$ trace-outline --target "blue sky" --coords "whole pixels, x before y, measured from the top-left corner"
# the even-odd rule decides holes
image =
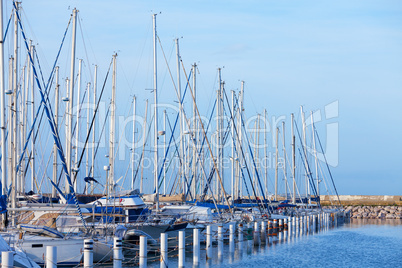
[[[331,168],[340,194],[382,194],[397,195],[402,193],[402,167],[401,163],[402,109],[402,2],[398,1],[121,1],[117,2],[103,1],[23,1],[24,16],[29,20],[26,25],[39,47],[45,70],[49,70],[56,53],[73,7],[79,9],[82,28],[79,32],[78,57],[88,58],[90,63],[86,65],[86,79],[90,81],[92,64],[100,65],[100,74],[104,75],[113,53],[118,52],[118,88],[119,114],[127,115],[129,103],[127,96],[137,95],[140,102],[153,96],[144,89],[152,87],[152,27],[151,14],[162,12],[157,17],[158,33],[170,62],[174,63],[173,39],[180,37],[181,55],[188,71],[192,63],[196,62],[199,67],[199,88],[204,91],[198,97],[204,113],[209,106],[217,88],[216,69],[223,66],[223,77],[227,89],[240,89],[240,80],[246,81],[246,116],[252,116],[266,108],[270,115],[278,117],[284,115],[289,121],[290,113],[299,114],[301,104],[308,110],[324,110],[325,106],[335,101],[339,102],[339,116],[328,121],[339,125],[338,154],[338,166]],[[160,99],[173,103],[170,79],[162,66],[159,79],[161,88]],[[67,66],[69,56],[62,56],[61,64]],[[320,127],[325,137],[325,122]],[[139,102],[138,108],[143,114],[143,105]],[[10,14],[10,3],[4,6]],[[70,69],[65,68],[64,78]],[[84,36],[85,48],[81,40]]]

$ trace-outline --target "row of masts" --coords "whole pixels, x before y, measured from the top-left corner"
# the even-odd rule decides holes
[[[254,138],[245,131],[244,120],[244,80],[239,92],[230,91],[231,104],[226,94],[225,83],[222,79],[222,69],[218,68],[219,87],[216,93],[216,109],[215,132],[211,133],[202,120],[197,105],[197,83],[196,79],[197,65],[192,65],[191,76],[186,75],[180,54],[179,39],[175,39],[177,66],[177,79],[175,88],[178,98],[179,146],[168,153],[168,128],[169,121],[167,111],[163,110],[163,126],[159,127],[158,94],[157,49],[156,13],[153,18],[153,91],[154,97],[153,126],[153,190],[156,197],[157,211],[159,207],[160,188],[163,194],[182,192],[189,198],[196,199],[202,195],[204,189],[208,188],[207,193],[215,202],[228,204],[243,197],[249,186],[253,188],[255,198],[267,196],[269,192],[273,192],[273,200],[279,200],[280,155],[279,148],[279,136],[282,131],[282,150],[283,158],[282,169],[285,197],[291,196],[294,204],[298,195],[296,179],[296,136],[294,132],[294,116],[291,114],[291,140],[292,154],[291,161],[287,160],[285,129],[285,122],[282,122],[282,129],[275,128],[275,183],[273,191],[269,186],[268,147],[268,133],[269,123],[267,110],[256,116]],[[1,55],[0,83],[2,88],[1,100],[2,184],[2,193],[6,195],[7,187],[11,184],[11,193],[12,207],[15,207],[16,197],[26,192],[24,165],[19,165],[18,161],[27,137],[28,109],[30,104],[31,123],[33,128],[36,114],[33,62],[29,60],[20,72],[18,68],[18,18],[14,14],[14,53],[9,62],[9,92],[4,89],[4,54],[3,41],[0,45]],[[87,143],[85,169],[78,166],[80,159],[80,128],[81,112],[82,60],[78,60],[78,75],[75,74],[76,56],[76,34],[77,12],[74,8],[72,15],[72,33],[70,78],[66,79],[66,96],[62,99],[66,103],[65,114],[65,155],[67,171],[73,178],[73,188],[66,180],[64,192],[79,191],[78,180],[85,176],[95,178],[95,145],[96,141],[95,126],[96,119],[91,125],[90,119],[95,117],[95,109],[92,115],[89,107],[92,100],[92,107],[97,107],[97,66],[95,65],[93,81],[87,83],[85,89],[87,96],[86,135],[92,139],[92,148],[91,153]],[[112,80],[110,109],[108,163],[105,167],[106,172],[105,187],[107,195],[112,194],[115,188],[116,168],[116,107],[117,53],[112,56]],[[137,97],[133,96],[132,102],[133,115],[131,159],[131,182],[129,187],[133,189],[139,184],[140,191],[144,193],[144,162],[135,162]],[[30,167],[30,190],[37,192],[41,190],[36,178],[35,162],[36,162],[35,138],[31,136],[30,154],[28,159]],[[55,101],[53,107],[55,128],[60,129],[60,101],[59,67],[55,67]],[[167,162],[160,165],[162,157],[179,155],[178,169],[169,174],[178,178],[172,185],[168,180],[169,170]],[[192,106],[192,119],[185,114],[181,75],[184,72]],[[56,141],[52,149],[53,156],[52,185],[59,185],[58,148]],[[306,124],[303,108],[301,108],[303,131],[302,145],[304,166],[308,167]],[[318,166],[313,115],[311,113],[311,120],[317,189],[319,189]],[[143,130],[142,156],[144,157],[147,133],[148,99],[145,104],[145,112]],[[305,180],[304,184],[306,196],[311,195],[309,176],[310,169],[306,168]],[[247,162],[251,171],[251,181],[247,182],[244,175]],[[35,48],[31,41],[28,58],[34,58]],[[95,185],[92,181],[86,192],[94,194]],[[259,146],[261,137],[264,141],[264,150],[262,155]],[[141,165],[140,179],[136,180],[136,169]],[[5,107],[5,93],[9,96],[9,108]],[[52,187],[52,198],[57,196],[57,187]],[[226,167],[225,159],[228,155],[230,160],[230,168]],[[290,161],[291,169],[290,175],[286,172]],[[260,136],[263,121],[264,137]],[[252,138],[255,148],[249,149]],[[73,108],[76,116],[74,128]],[[163,146],[159,144],[163,136]],[[230,145],[231,151],[225,150]],[[7,109],[9,116],[4,115]],[[192,76],[192,84],[188,79]],[[174,192],[168,190],[175,187]],[[31,88],[31,95],[27,94]],[[173,131],[169,135],[176,135]],[[161,169],[163,175],[159,177]]]

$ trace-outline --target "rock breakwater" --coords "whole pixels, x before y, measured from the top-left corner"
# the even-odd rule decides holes
[[[402,206],[345,206],[345,211],[350,213],[350,217],[352,218],[371,219],[402,219]]]

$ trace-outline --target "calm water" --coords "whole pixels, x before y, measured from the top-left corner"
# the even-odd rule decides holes
[[[215,255],[211,261],[205,262],[205,250],[201,250],[201,263],[199,267],[240,267],[242,268],[251,267],[255,268],[260,267],[402,267],[402,220],[351,220],[351,223],[346,223],[339,227],[326,230],[311,234],[300,234],[296,237],[292,236],[285,241],[275,242],[269,245],[256,248],[252,246],[247,247],[247,242],[243,243],[244,249],[240,254],[237,243],[235,253],[229,253],[229,248],[225,244],[223,258],[218,261],[216,248],[212,249]],[[186,267],[193,267],[192,262],[192,253],[187,251]],[[177,267],[177,257],[169,258],[169,267]],[[159,267],[159,262],[148,263],[148,267]],[[201,249],[206,248],[202,244]]]

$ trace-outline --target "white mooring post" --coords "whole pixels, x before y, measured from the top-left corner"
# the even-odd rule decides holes
[[[93,268],[93,240],[91,239],[85,239],[84,242],[84,268]]]
[[[47,246],[46,249],[46,268],[57,268],[57,247],[55,246]]]
[[[116,268],[121,268],[122,266],[123,257],[122,248],[122,238],[116,237],[114,237],[113,257],[113,267]]]
[[[230,224],[229,229],[229,252],[232,253],[234,252],[234,226],[235,228],[234,224]]]
[[[222,226],[218,226],[218,258],[221,258],[223,254],[223,228]]]
[[[13,252],[9,251],[3,251],[1,254],[1,267],[4,268],[10,268],[14,267],[14,256]]]
[[[212,240],[211,225],[207,225],[206,236],[206,258],[207,260],[212,258]]]
[[[243,249],[243,224],[239,224],[238,227],[238,237],[239,251],[242,251]]]
[[[199,233],[199,229],[195,228],[194,230],[193,228],[193,263],[196,267],[199,264],[200,260],[200,246]]]
[[[147,266],[147,237],[145,236],[140,236],[140,244],[139,267],[142,268],[146,268]]]
[[[179,231],[179,242],[178,240],[179,246],[179,252],[178,267],[181,268],[185,267],[185,232],[183,231]]]
[[[168,266],[168,242],[167,244],[168,238],[168,234],[164,233],[161,233],[161,248],[160,267],[163,268],[167,268]]]

